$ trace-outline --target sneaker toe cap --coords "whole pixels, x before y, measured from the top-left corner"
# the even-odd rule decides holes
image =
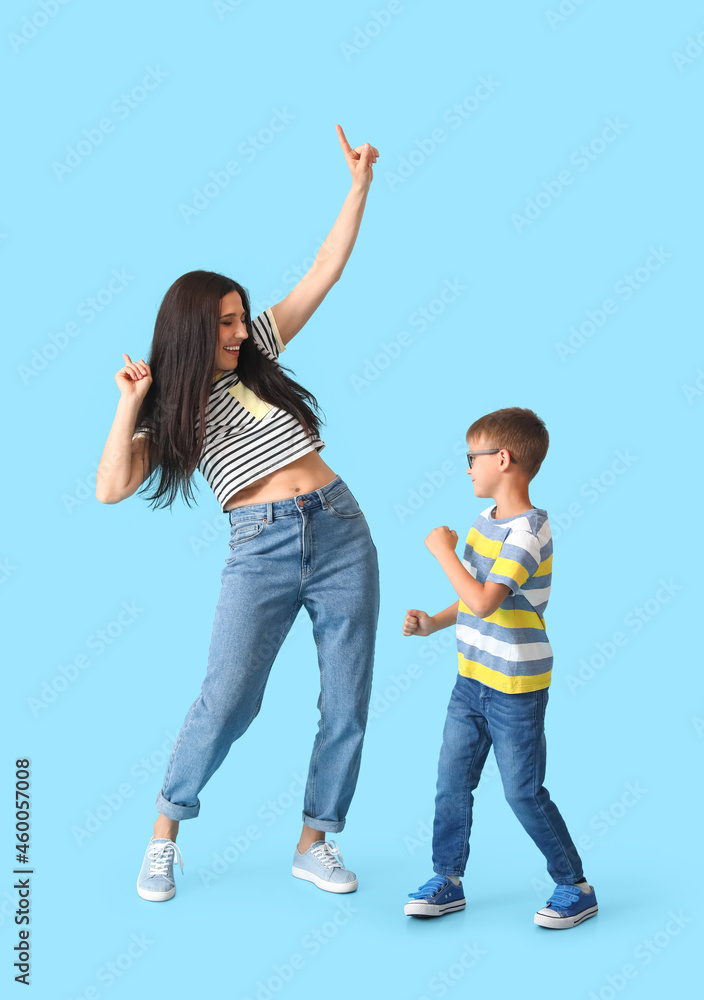
[[[342,884],[356,881],[356,875],[352,872],[348,870],[338,870],[333,871],[330,877],[330,881]]]
[[[167,892],[174,888],[174,880],[170,879],[163,875],[155,874],[150,875],[146,872],[140,875],[138,884],[140,888],[155,892]]]

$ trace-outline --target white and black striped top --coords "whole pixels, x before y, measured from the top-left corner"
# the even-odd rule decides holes
[[[236,370],[214,375],[206,418],[206,434],[198,467],[213,490],[223,512],[225,503],[235,493],[265,475],[283,467],[299,457],[314,450],[321,451],[326,445],[319,437],[311,438],[297,419],[287,412],[260,399],[239,380]],[[271,309],[267,309],[252,320],[253,339],[256,346],[274,362],[285,348]],[[133,438],[151,435],[152,429],[145,423],[136,428]]]

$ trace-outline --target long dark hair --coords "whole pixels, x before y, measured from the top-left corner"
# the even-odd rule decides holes
[[[249,297],[245,288],[236,281],[216,272],[197,270],[182,275],[168,289],[160,306],[147,362],[151,367],[152,383],[137,414],[136,426],[146,425],[152,432],[152,442],[144,451],[149,473],[145,489],[158,466],[160,474],[154,493],[146,498],[156,507],[172,505],[180,488],[188,507],[193,496],[191,478],[198,464],[206,431],[206,415],[214,372],[220,320],[220,301],[228,292],[237,291],[241,297],[248,336],[241,346],[236,371],[241,381],[261,399],[290,413],[298,419],[311,437],[317,436],[320,428],[320,409],[314,396],[284,373],[280,364],[271,360],[256,346],[253,340]]]

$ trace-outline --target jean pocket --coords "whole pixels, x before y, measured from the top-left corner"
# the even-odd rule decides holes
[[[265,518],[249,519],[233,523],[231,529],[231,534],[229,544],[231,550],[240,545],[258,536],[263,529],[266,523]]]
[[[344,518],[352,518],[362,516],[363,513],[356,499],[347,487],[332,497],[327,499],[328,507],[337,517]]]

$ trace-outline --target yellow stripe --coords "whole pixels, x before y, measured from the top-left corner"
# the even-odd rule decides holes
[[[275,337],[279,347],[280,352],[284,351],[286,348],[279,331],[278,326],[271,307],[268,307],[265,311],[270,320]]]
[[[551,555],[540,563],[538,568],[533,576],[543,576],[551,573],[552,569],[552,560],[553,556],[551,552]]]
[[[545,621],[536,611],[517,609],[504,609],[500,607],[491,615],[482,620],[506,628],[536,628],[541,627],[545,630]],[[460,598],[458,611],[477,618]]]
[[[551,679],[551,671],[531,676],[507,676],[480,663],[466,659],[458,650],[458,661],[459,673],[464,676],[473,678],[488,686],[506,693],[520,693],[540,690],[549,686]]]
[[[514,560],[503,557],[496,559],[489,573],[507,577],[517,583],[519,587],[525,583],[529,576],[529,571],[519,563]]]
[[[494,559],[498,556],[503,544],[501,540],[492,540],[485,537],[473,526],[469,532],[466,540],[473,548],[477,552],[481,555]]]
[[[473,526],[469,532],[466,540],[480,556],[484,556],[488,558],[497,559],[504,543],[498,540],[492,540],[487,538],[483,535]],[[546,575],[552,572],[552,552],[551,555],[540,563],[534,575],[538,576]],[[510,534],[506,541],[511,544]],[[507,561],[513,563],[512,559]]]

